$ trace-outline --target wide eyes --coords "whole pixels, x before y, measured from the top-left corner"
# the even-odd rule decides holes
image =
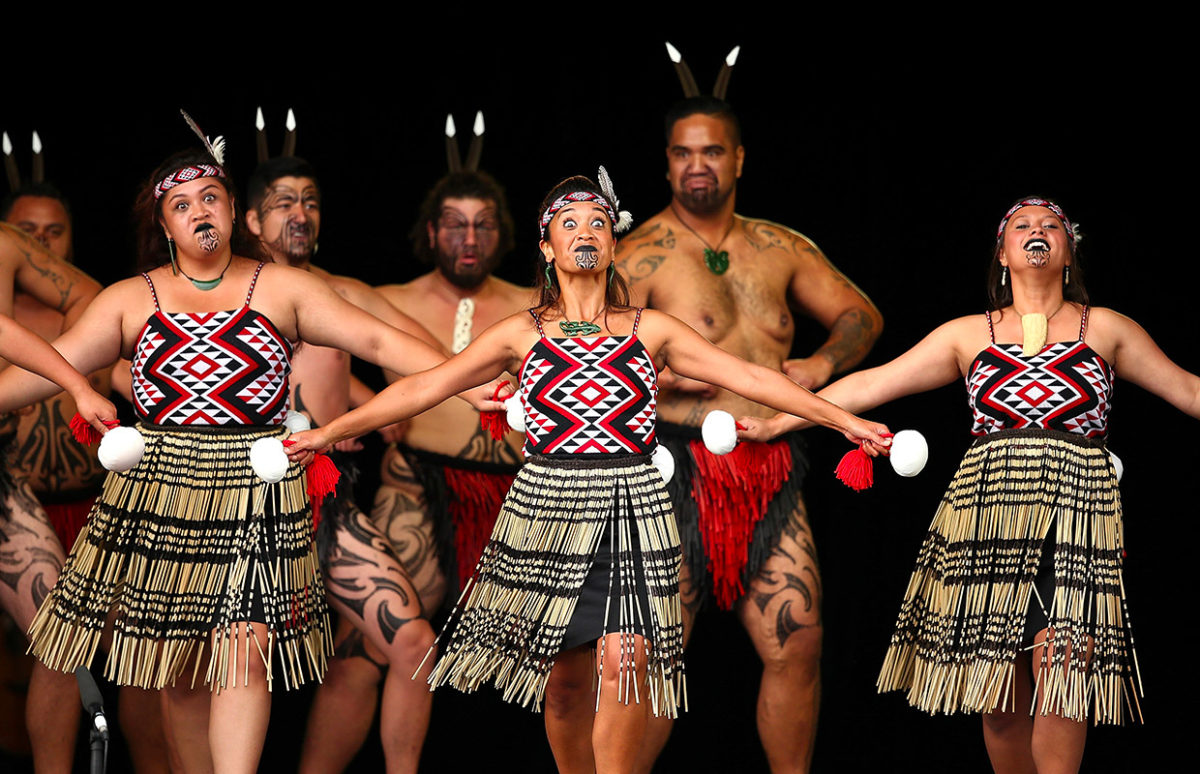
[[[565,228],[574,228],[578,223],[571,217],[566,217],[562,222],[562,226]]]
[[[591,222],[591,227],[598,229],[603,228],[606,224],[604,219],[599,217],[595,217]]]

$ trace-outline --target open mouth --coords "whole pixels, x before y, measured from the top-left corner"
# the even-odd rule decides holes
[[[1048,252],[1050,248],[1048,243],[1046,240],[1039,238],[1034,238],[1025,243],[1024,250],[1028,252],[1040,251],[1041,252]]]
[[[206,222],[197,225],[194,230],[194,234],[198,234],[215,228],[213,224]]]

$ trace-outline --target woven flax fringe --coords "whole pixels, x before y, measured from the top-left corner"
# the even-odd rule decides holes
[[[806,452],[798,433],[791,433],[771,443],[742,442],[731,453],[720,456],[709,453],[700,439],[699,428],[658,423],[659,440],[672,452],[676,462],[676,474],[668,485],[680,529],[684,559],[692,578],[705,580],[699,585],[705,598],[712,594],[720,609],[731,610],[776,547],[784,526],[801,502],[801,489],[807,470]]]
[[[139,465],[125,473],[112,473],[55,586],[31,625],[32,652],[50,668],[69,672],[92,661],[109,611],[115,609],[114,635],[105,670],[108,678],[120,684],[158,690],[182,676],[194,685],[199,678],[219,691],[246,671],[250,657],[261,657],[268,666],[268,686],[277,663],[288,689],[323,674],[331,643],[322,583],[313,549],[312,528],[302,469],[293,464],[282,482],[270,486],[256,477],[249,465],[248,449],[258,438],[282,435],[283,428],[202,431],[140,426],[147,448]],[[234,647],[234,623],[247,620],[262,621],[239,649]]]
[[[1031,710],[1084,722],[1091,713],[1096,723],[1122,724],[1127,717],[1141,721],[1141,687],[1123,593],[1123,534],[1120,499],[1112,466],[1105,449],[1082,437],[1049,431],[1008,431],[983,437],[967,452],[942,502],[921,548],[877,686],[882,691],[907,690],[909,703],[927,712],[1014,710],[1015,658],[1025,646],[1021,640],[1033,593],[1034,581],[1045,540],[1053,540],[1054,598],[1044,600],[1053,648],[1041,648],[1042,664],[1034,666],[1044,699]]]
[[[642,459],[612,462],[608,467],[533,458],[522,468],[509,492],[480,562],[442,636],[451,635],[428,681],[433,687],[448,684],[467,693],[492,680],[504,699],[540,711],[547,678],[557,656],[600,539],[609,525],[617,541],[612,582],[621,602],[606,612],[605,633],[631,631],[638,620],[647,632],[649,697],[654,713],[676,717],[681,702],[686,710],[681,613],[678,591],[680,559],[678,534],[660,473]],[[637,601],[634,563],[642,566],[651,609],[643,610]],[[632,693],[622,686],[622,701],[641,701],[642,695],[632,679]],[[632,654],[622,646],[621,669],[632,668]],[[632,531],[637,532],[640,556],[630,550]]]

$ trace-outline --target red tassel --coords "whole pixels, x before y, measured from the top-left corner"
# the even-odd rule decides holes
[[[314,532],[319,525],[320,519],[320,507],[326,495],[333,493],[340,478],[340,472],[327,455],[318,452],[306,470],[307,492],[312,503],[314,522]]]
[[[495,441],[500,441],[512,428],[507,424],[507,411],[489,411],[480,413],[480,422],[482,429],[486,430]],[[508,382],[502,382],[496,386],[492,396],[493,401],[498,400],[500,391],[506,386]]]
[[[102,439],[102,434],[91,426],[80,414],[76,413],[70,421],[69,427],[76,441],[81,444],[90,446],[98,444]],[[119,422],[115,420],[107,420],[103,423],[110,428],[118,426]]]
[[[836,477],[846,485],[856,491],[862,491],[873,486],[873,464],[871,458],[860,445],[843,456],[836,469]]]

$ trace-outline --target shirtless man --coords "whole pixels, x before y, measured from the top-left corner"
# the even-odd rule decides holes
[[[0,606],[13,617],[22,632],[27,631],[34,614],[57,579],[65,557],[64,549],[25,479],[14,480],[8,470],[0,466]],[[18,291],[61,314],[63,330],[69,328],[101,289],[99,284],[50,252],[23,231],[6,223],[0,223],[0,312],[12,316]],[[37,772],[70,772],[73,763],[74,743],[80,708],[78,689],[73,675],[51,671],[37,662],[31,672],[25,715]],[[8,449],[17,431],[17,415],[0,416],[0,449]]]
[[[429,719],[431,696],[422,679],[410,679],[435,638],[429,623],[421,617],[421,602],[393,550],[353,502],[351,467],[345,458],[335,459],[344,473],[335,497],[322,503],[318,545],[330,605],[340,614],[339,632],[355,627],[379,649],[390,668],[384,691],[381,734],[389,772],[416,771]],[[314,169],[297,157],[283,157],[260,164],[248,182],[247,225],[276,261],[309,271],[327,282],[340,296],[397,328],[441,348],[424,328],[397,310],[366,284],[348,277],[334,275],[310,263],[319,235],[321,195]],[[315,427],[327,422],[351,408],[350,355],[338,349],[305,345],[298,349],[292,361],[291,392],[292,407],[308,416]],[[327,681],[314,700],[301,770],[328,772],[345,769],[362,739],[343,760],[320,759],[310,755],[313,737],[319,737],[328,721],[344,711],[325,694],[337,688]]]
[[[371,520],[395,548],[418,591],[427,616],[455,599],[458,590],[474,568],[520,462],[522,435],[513,432],[499,442],[481,428],[479,413],[446,402],[407,422],[403,446],[391,445],[385,453]],[[427,195],[411,235],[415,256],[435,269],[408,283],[379,287],[379,292],[397,308],[402,308],[428,326],[444,348],[456,352],[464,348],[474,335],[531,303],[530,291],[490,275],[513,244],[513,226],[502,188],[484,172],[456,172],[443,177]],[[338,760],[357,749],[373,721],[376,687],[387,669],[371,642],[358,633],[339,630],[337,657],[331,662],[322,693],[341,693],[337,716],[323,716],[320,733],[310,725],[305,754],[317,746],[344,748]]]
[[[882,329],[882,318],[870,300],[828,261],[812,241],[789,228],[735,214],[735,190],[744,159],[738,120],[727,103],[710,97],[693,97],[671,108],[666,119],[668,177],[673,195],[669,206],[619,243],[617,265],[629,281],[634,303],[660,309],[684,320],[720,347],[752,362],[779,369],[804,387],[816,388],[863,358]],[[718,458],[705,450],[697,432],[707,412],[721,408],[737,417],[773,415],[770,411],[731,394],[668,377],[658,398],[658,437],[674,454],[678,471],[669,486],[676,509],[685,559],[681,581],[686,637],[702,601],[712,593],[721,609],[734,609],[764,664],[757,709],[758,731],[773,773],[809,770],[819,702],[819,661],[821,649],[820,584],[814,546],[799,488],[806,464],[796,439],[782,439],[774,444],[741,444],[734,453]],[[793,310],[811,317],[830,331],[827,341],[809,358],[788,359],[795,333]],[[648,772],[670,733],[670,721],[654,720],[640,764]],[[761,489],[749,492],[737,473],[748,468]]]

